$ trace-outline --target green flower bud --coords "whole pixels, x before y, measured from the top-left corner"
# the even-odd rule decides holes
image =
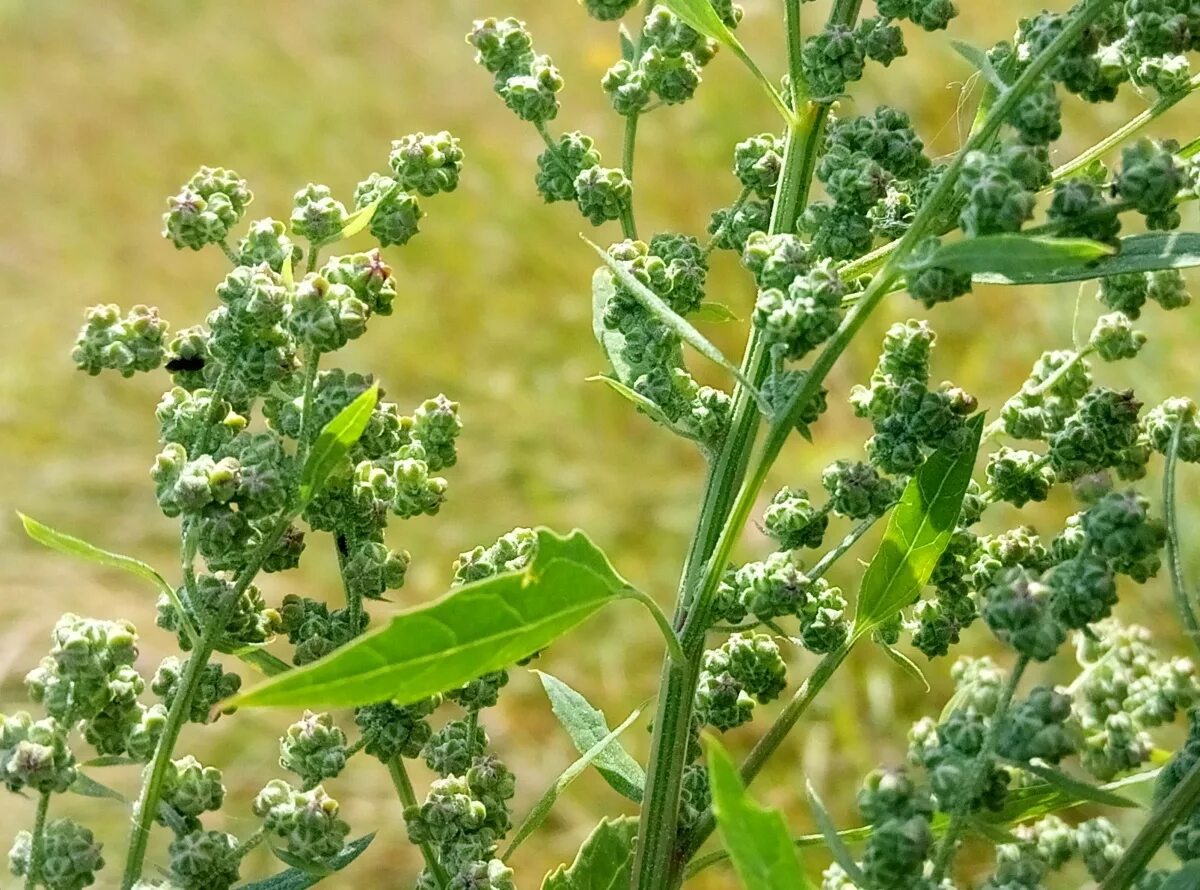
[[[581,213],[595,225],[600,225],[607,221],[619,219],[632,205],[632,184],[622,170],[597,165],[581,170],[575,181],[575,198]]]
[[[879,475],[875,469],[866,463],[837,460],[822,471],[822,485],[828,493],[832,512],[858,521],[873,516],[881,516],[899,498],[899,489],[894,481]]]
[[[638,0],[581,0],[589,15],[601,21],[610,21],[619,19],[627,13],[636,4]]]
[[[1164,455],[1169,452],[1177,426],[1179,430],[1178,459],[1188,462],[1200,462],[1200,414],[1194,401],[1186,398],[1170,398],[1147,413],[1142,420],[1142,427],[1153,449]]]
[[[423,196],[429,197],[441,192],[453,192],[457,186],[464,156],[458,140],[446,131],[428,135],[421,133],[411,134],[393,142],[389,161],[396,179],[405,190],[414,191]]]
[[[548,56],[540,55],[530,60],[528,69],[508,77],[498,91],[508,108],[523,120],[538,123],[544,123],[556,118],[559,108],[557,94],[562,90],[564,83],[559,71]]]
[[[817,548],[821,546],[828,523],[827,512],[816,507],[809,501],[807,490],[784,487],[777,493],[763,514],[764,529],[769,536],[778,542],[782,550],[793,550],[806,547]]]
[[[240,239],[233,251],[239,266],[255,267],[265,264],[277,273],[282,271],[284,262],[296,263],[301,259],[302,251],[287,237],[285,224],[272,218],[265,218],[251,223],[249,231],[246,236]]]
[[[1106,242],[1113,242],[1121,230],[1121,222],[1116,212],[1105,198],[1100,185],[1084,176],[1077,176],[1060,180],[1054,184],[1054,194],[1047,212],[1047,221],[1053,225],[1057,234],[1063,237],[1081,237]]]
[[[745,188],[750,190],[761,198],[767,200],[773,197],[783,165],[783,147],[776,134],[764,133],[747,139],[735,145],[734,162],[734,174]]]
[[[479,831],[488,816],[485,805],[473,797],[466,778],[453,775],[436,780],[432,783],[426,800],[420,805],[407,808],[404,814],[410,840],[414,843],[431,842],[443,848],[452,847]]]
[[[911,297],[929,308],[940,303],[948,302],[971,292],[972,280],[969,274],[959,273],[947,268],[931,265],[930,260],[940,245],[940,239],[930,237],[921,242],[914,252],[913,265],[906,274],[906,287]]]
[[[798,224],[798,230],[811,237],[810,249],[817,256],[839,261],[849,260],[860,256],[869,250],[874,239],[869,222],[863,208],[856,205],[830,204],[826,202],[813,202],[807,207]]]
[[[638,68],[644,77],[647,88],[666,104],[678,104],[691,100],[702,81],[701,64],[691,52],[676,54],[670,53],[661,47],[652,45],[644,52]]]
[[[790,234],[768,235],[763,232],[754,231],[748,236],[742,256],[742,263],[753,276],[760,290],[774,289],[787,290],[796,277],[808,271],[811,265],[807,247],[797,236]]]
[[[755,700],[736,678],[727,672],[717,673],[702,669],[696,691],[695,706],[697,718],[704,724],[712,726],[723,733],[751,721]]]
[[[451,880],[447,890],[515,890],[515,885],[512,879],[514,872],[501,859],[492,859],[475,861],[463,866]]]
[[[331,352],[341,348],[364,333],[371,310],[349,285],[332,283],[314,272],[297,283],[287,323],[288,328],[298,341],[319,352]]]
[[[840,588],[829,586],[822,579],[816,582],[800,613],[800,641],[805,648],[816,654],[824,654],[833,651],[843,644],[849,635],[849,623],[846,617],[847,603]]]
[[[1084,475],[1120,465],[1127,452],[1138,443],[1138,415],[1141,405],[1131,391],[1119,392],[1102,387],[1089,392],[1082,400],[1074,414],[1069,417],[1061,430],[1050,437],[1050,458],[1059,480],[1072,481]]]
[[[652,95],[650,81],[643,67],[623,59],[608,69],[601,81],[602,88],[609,98],[614,110],[621,116],[628,116],[638,114],[648,106]]]
[[[594,139],[576,131],[562,135],[557,144],[547,148],[537,159],[538,171],[535,180],[539,194],[548,202],[576,200],[575,181],[584,170],[600,165],[601,155],[594,147]]]
[[[1132,328],[1129,317],[1122,313],[1117,312],[1101,316],[1098,320],[1089,338],[1088,345],[1092,347],[1103,360],[1110,362],[1136,357],[1147,339],[1145,334]]]
[[[216,811],[223,805],[225,794],[221,771],[214,767],[205,767],[190,754],[180,759],[169,762],[165,772],[162,787],[162,803],[169,806],[186,819],[197,817],[205,812]]]
[[[1147,217],[1147,224],[1152,228],[1173,228],[1174,225],[1155,225],[1155,222],[1173,214],[1178,219],[1174,206],[1178,193],[1190,184],[1188,175],[1175,158],[1176,144],[1171,142],[1157,142],[1144,138],[1123,150],[1121,171],[1115,182],[1116,191],[1124,199],[1132,203],[1136,209]]]
[[[717,50],[717,44],[702,35],[683,21],[665,6],[657,4],[646,18],[643,34],[644,45],[660,49],[668,56],[680,56],[684,54],[690,54],[698,65],[704,66],[714,57]]]
[[[1030,451],[1020,451],[1001,446],[989,459],[986,472],[994,497],[1020,507],[1031,501],[1045,501],[1054,480],[1054,472],[1043,456]]]
[[[392,314],[392,304],[396,295],[396,281],[391,268],[383,260],[378,249],[364,253],[331,258],[321,269],[320,274],[332,287],[344,286],[349,288],[357,299],[367,306],[371,313],[386,316]]]
[[[119,307],[113,304],[95,306],[88,310],[86,321],[77,338],[71,357],[78,368],[94,376],[106,369],[116,370],[124,377],[132,377],[136,372],[156,370],[163,362],[165,355],[164,342],[168,327],[166,322],[159,317],[157,309],[140,304],[135,306],[122,319]]]
[[[1178,269],[1157,270],[1148,274],[1147,296],[1156,302],[1165,310],[1172,310],[1189,306],[1191,299],[1182,272]]]
[[[1078,744],[1077,731],[1071,720],[1071,698],[1047,686],[1038,686],[1031,691],[1028,698],[1012,707],[1005,715],[997,743],[997,750],[1000,755],[1011,760],[1027,761],[1038,758],[1054,764],[1074,753]]]
[[[475,61],[497,77],[497,82],[502,82],[512,75],[527,70],[533,58],[532,39],[524,23],[514,18],[510,17],[505,19],[489,18],[475,21],[471,32],[465,40],[477,50]]]
[[[980,613],[997,638],[1021,654],[1039,661],[1045,661],[1054,655],[1066,637],[1066,630],[1055,620],[1051,607],[1051,590],[1025,568],[1015,567],[1003,571],[985,592],[985,603]]]
[[[1141,584],[1156,574],[1161,564],[1159,553],[1166,540],[1165,526],[1159,520],[1148,517],[1148,501],[1134,492],[1111,492],[1100,499],[1083,517],[1083,526],[1090,551],[1108,560],[1113,571],[1128,575]]]
[[[149,707],[139,707],[139,721],[128,728],[125,739],[125,753],[138,762],[148,762],[154,754],[167,722],[167,710],[162,704],[155,704]]]
[[[1104,277],[1100,279],[1098,298],[1102,304],[1111,309],[1122,313],[1134,321],[1140,317],[1141,309],[1147,300],[1149,289],[1149,280],[1147,274],[1134,272]]]
[[[171,842],[168,853],[170,862],[171,878],[184,890],[223,890],[232,886],[239,879],[240,867],[240,857],[236,854],[238,838],[222,832],[197,830],[191,833],[178,836]]]
[[[509,679],[508,672],[503,670],[488,673],[456,689],[446,693],[446,697],[455,702],[465,709],[471,711],[494,706],[497,703],[500,689],[507,685]]]
[[[256,815],[263,819],[263,827],[270,834],[284,841],[288,852],[306,862],[320,863],[342,851],[350,826],[339,817],[339,804],[319,785],[311,790],[300,792],[282,780],[272,780],[255,798],[253,808]]]
[[[808,371],[792,369],[772,372],[764,382],[761,392],[768,403],[776,414],[782,413],[788,406],[793,396],[802,390],[808,377]],[[819,385],[816,391],[806,404],[798,409],[795,418],[797,428],[802,429],[816,422],[828,408],[827,397],[829,391]]]
[[[205,372],[209,367],[211,333],[206,327],[198,325],[178,331],[167,344],[165,355],[165,367],[171,375],[173,384],[193,392],[206,384],[208,376]]]
[[[1061,563],[1053,568],[1047,579],[1052,591],[1052,606],[1056,619],[1068,629],[1082,629],[1108,616],[1117,601],[1116,586],[1112,571],[1104,559],[1082,554],[1075,558]]]
[[[294,208],[291,215],[291,223],[293,231],[314,245],[321,245],[338,239],[349,215],[344,205],[332,197],[331,191],[327,186],[311,183],[294,194]]]
[[[845,287],[830,261],[822,261],[814,266],[806,273],[795,278],[786,292],[774,289],[759,292],[752,321],[763,333],[765,342],[787,358],[799,359],[828,339],[837,328],[841,320],[841,302]]]
[[[67,744],[67,729],[51,718],[35,721],[28,713],[19,712],[11,716],[0,715],[0,778],[11,791],[18,792],[27,787],[41,793],[61,793],[67,790],[76,778],[75,759]]]
[[[70,819],[56,819],[46,824],[44,829],[37,886],[44,887],[48,890],[81,890],[94,884],[97,872],[106,864],[101,854],[102,845],[96,841],[92,832]],[[29,877],[32,863],[33,841],[30,832],[22,831],[17,836],[9,855],[10,870],[18,877]]]
[[[212,709],[222,700],[235,694],[241,686],[241,680],[238,675],[226,672],[218,663],[209,663],[201,670],[201,677],[191,701],[188,716],[191,722],[205,724],[217,718]],[[161,698],[168,709],[172,706],[180,685],[185,665],[181,660],[169,655],[159,666],[151,682],[151,690]]]
[[[345,733],[333,723],[333,717],[328,714],[319,714],[306,710],[301,720],[289,726],[280,740],[280,766],[298,775],[306,787],[315,786],[324,779],[336,777],[344,769],[347,758],[347,741]]]
[[[1022,140],[1031,145],[1046,145],[1058,139],[1062,134],[1061,105],[1054,82],[1048,77],[1044,77],[1017,105],[1008,121],[1018,132]]]
[[[888,67],[894,60],[907,54],[907,49],[904,43],[901,29],[896,25],[881,17],[866,18],[857,26],[856,35],[866,57]]]
[[[360,210],[378,201],[369,225],[370,234],[378,240],[383,247],[407,244],[419,231],[419,222],[425,215],[416,197],[401,190],[392,191],[397,185],[397,181],[391,177],[373,172],[368,178],[357,185],[354,195],[355,208]]]
[[[1077,842],[1079,853],[1090,875],[1097,881],[1101,881],[1120,858],[1124,851],[1124,844],[1116,827],[1105,818],[1099,817],[1081,823],[1077,828]]]
[[[205,245],[223,242],[231,228],[240,220],[253,196],[246,183],[229,169],[202,167],[182,188],[179,194],[168,199],[168,210],[163,217],[163,237],[170,239],[177,248],[201,249]]]
[[[1016,166],[1017,159],[1008,155],[1006,151],[991,152],[973,151],[967,155],[962,171],[961,182],[965,195],[966,203],[959,219],[968,237],[1009,232],[1017,232],[1032,215],[1035,201],[1034,192],[1022,181]]]
[[[467,783],[474,798],[484,805],[487,813],[483,828],[498,837],[503,836],[511,827],[508,802],[514,796],[516,780],[512,772],[494,754],[476,758],[466,775]]]
[[[483,727],[477,725],[473,727],[465,720],[456,720],[448,723],[433,734],[422,751],[422,756],[429,768],[442,776],[464,776],[476,758],[483,755],[489,743],[487,734]]]
[[[853,30],[845,25],[830,24],[821,32],[808,37],[803,44],[802,53],[803,71],[814,99],[830,101],[843,92],[848,84],[862,78],[865,62],[864,49]]]
[[[364,751],[386,763],[399,755],[411,759],[417,757],[432,734],[432,730],[426,719],[440,703],[440,698],[435,697],[404,707],[398,707],[387,702],[360,708],[355,712],[355,721],[364,740]]]

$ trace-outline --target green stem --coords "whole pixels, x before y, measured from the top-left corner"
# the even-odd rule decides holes
[[[239,258],[233,251],[225,240],[217,242],[222,251],[235,267],[239,265]]]
[[[26,890],[34,890],[41,881],[41,873],[44,854],[45,829],[51,793],[44,792],[39,796],[32,833],[29,866],[25,884]]]
[[[1167,537],[1167,559],[1173,595],[1185,632],[1195,645],[1200,646],[1200,625],[1185,581],[1180,551],[1176,491],[1176,475],[1180,442],[1184,421],[1181,416],[1174,426],[1165,461],[1163,488],[1163,498]]]
[[[312,423],[311,410],[306,410],[312,403],[312,398],[319,366],[320,354],[316,349],[306,353],[304,365],[303,405],[307,408],[302,414],[298,448],[306,452],[310,444],[310,428]],[[303,466],[303,461],[298,461],[298,465]]]
[[[412,784],[401,756],[397,755],[389,761],[388,766],[395,790],[405,809],[418,806]],[[449,877],[439,860],[430,842],[425,841],[418,844],[428,870],[439,888],[446,888],[449,883]]]
[[[670,658],[675,661],[681,663],[686,659],[677,636],[670,621],[654,599],[647,594],[635,588],[629,587],[621,594],[626,598],[634,600],[642,604],[650,613],[660,630],[666,644]]]
[[[642,112],[635,111],[626,116],[622,150],[622,169],[630,183],[634,183],[634,167],[638,126]],[[634,40],[633,64],[638,64],[641,54],[644,39],[645,21],[655,6],[655,0],[646,0],[643,9],[637,34]],[[620,220],[624,236],[628,239],[637,240],[637,230],[632,203],[623,210]]]
[[[310,243],[306,268],[306,273],[310,274],[316,271],[319,260],[321,250],[323,243]]]
[[[1126,890],[1140,877],[1150,860],[1167,839],[1179,822],[1191,815],[1200,804],[1200,760],[1192,767],[1164,800],[1152,811],[1135,838],[1100,885],[1099,890]]]
[[[778,716],[774,723],[757,743],[741,767],[742,780],[748,785],[754,780],[772,754],[776,751],[843,662],[853,647],[855,641],[849,640],[839,648],[825,655]],[[686,863],[703,844],[715,828],[714,816],[709,812],[685,839],[680,852],[682,861]]]
[[[990,725],[965,786],[960,792],[946,832],[940,843],[933,867],[932,884],[936,886],[940,884],[953,859],[959,835],[966,826],[970,806],[982,790],[990,768],[1003,723],[1023,674],[1029,663],[1029,656],[1021,655],[1008,679],[996,708],[991,717]]]
[[[878,515],[869,517],[863,520],[851,530],[835,548],[829,551],[815,564],[811,570],[804,573],[813,580],[823,577],[836,561],[853,547],[883,516]]]
[[[238,844],[231,855],[238,860],[243,858],[250,852],[262,843],[266,838],[266,829],[260,828],[245,840]]]
[[[715,250],[717,246],[731,225],[734,218],[754,192],[750,187],[744,187],[720,225],[710,238],[704,250],[704,258],[707,260]]]
[[[1071,357],[1048,377],[1036,386],[1021,393],[1027,396],[1036,397],[1044,394],[1049,391],[1071,372],[1074,367],[1095,351],[1095,347],[1087,346],[1082,349],[1074,351]],[[1003,419],[998,419],[987,426],[983,431],[982,438],[986,441],[1003,432],[1005,425]]]

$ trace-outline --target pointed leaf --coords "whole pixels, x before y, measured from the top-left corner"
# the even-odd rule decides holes
[[[636,61],[636,45],[626,25],[623,23],[618,26],[618,36],[622,59],[631,63]]]
[[[80,766],[98,768],[139,764],[143,764],[143,761],[123,755],[102,755],[82,762]]]
[[[1113,256],[1117,250],[1110,245],[1090,240],[1007,234],[999,234],[964,239],[943,244],[930,256],[921,258],[919,265],[949,269],[955,272],[977,276],[976,281],[986,276],[1021,277],[1061,274],[1062,270],[1072,268],[1083,269],[1103,258]]]
[[[631,885],[634,844],[638,828],[638,819],[622,817],[614,820],[602,820],[583,844],[571,866],[562,866],[546,876],[542,884],[542,890],[629,890]]]
[[[334,873],[334,869],[326,863],[307,860],[283,848],[270,846],[271,853],[282,862],[298,872],[318,881]]]
[[[972,473],[984,420],[981,413],[969,421],[971,437],[964,447],[937,450],[929,457],[908,483],[898,504],[892,508],[884,538],[862,578],[854,627],[856,637],[868,632],[916,600],[949,542],[957,522]]]
[[[111,799],[124,802],[125,798],[121,793],[91,778],[81,771],[77,771],[76,776],[68,790],[72,793],[86,797],[106,799]]]
[[[619,599],[630,585],[614,571],[606,556],[580,530],[563,537],[545,528],[537,530],[536,552],[528,566],[458,587],[434,602],[398,614],[388,624],[362,636],[320,660],[267,681],[229,702],[232,707],[282,706],[349,707],[390,700],[404,705],[459,686],[485,673],[507,667],[539,651],[614,600]]]
[[[335,416],[320,432],[302,469],[300,484],[300,500],[302,506],[307,505],[324,485],[330,474],[345,457],[364,432],[376,405],[379,392],[376,384],[358,396]]]
[[[969,44],[952,39],[951,45],[955,51],[982,74],[988,82],[1000,92],[1004,92],[1008,87],[999,76],[985,52]]]
[[[1011,269],[975,273],[973,279],[981,283],[1018,285],[1059,283],[1095,279],[1117,274],[1187,268],[1200,266],[1200,232],[1153,232],[1120,238],[1116,254],[1089,261],[1073,261],[1056,268],[1045,267],[1027,270]]]
[[[592,247],[622,284],[662,323],[676,332],[681,339],[702,355],[734,375],[755,398],[764,414],[771,416],[771,407],[753,385],[732,362],[686,320],[675,312],[670,306],[631,273],[622,262],[618,261],[597,245],[585,238],[588,244]]]
[[[291,670],[292,666],[259,646],[243,646],[231,653],[247,664],[255,668],[267,677],[276,676]]]
[[[692,318],[698,321],[717,323],[736,322],[741,320],[730,307],[722,303],[714,301],[703,301],[697,310],[692,314]]]
[[[390,199],[399,189],[399,184],[395,184],[373,201],[348,216],[339,234],[338,239],[342,240],[350,238],[362,231],[370,224],[379,206],[385,201]]]
[[[633,404],[641,411],[653,420],[679,434],[690,438],[665,415],[657,404],[616,379],[607,375],[595,375],[586,379],[587,382],[602,382],[615,392]]]
[[[553,712],[570,737],[577,750],[583,755],[611,733],[604,714],[589,703],[585,697],[561,680],[549,674],[534,669],[550,701]],[[642,803],[645,775],[641,766],[617,740],[596,754],[593,764],[613,789],[635,803]]]
[[[999,811],[986,813],[984,817],[993,824],[1013,825],[1039,818],[1047,814],[1077,807],[1089,801],[1058,785],[1042,782],[1014,789],[1007,795],[1003,806]],[[1120,792],[1145,785],[1152,785],[1159,775],[1160,769],[1147,770],[1104,784],[1101,789],[1108,792]]]
[[[806,777],[806,794],[817,825],[823,836],[834,860],[858,887],[867,887],[868,883],[857,862],[843,842],[827,809],[810,781]]]
[[[881,642],[881,646],[890,659],[909,675],[923,686],[926,694],[932,690],[929,682],[918,665],[904,653],[894,647]]]
[[[524,820],[514,833],[511,842],[501,858],[506,862],[522,842],[543,823],[563,790],[572,782],[603,752],[615,744],[620,735],[634,723],[642,713],[642,708],[637,708],[620,725],[594,744],[566,769],[536,803]]]
[[[688,25],[705,36],[726,46],[743,62],[766,92],[784,119],[791,122],[794,116],[772,83],[758,67],[738,40],[717,14],[710,0],[663,0],[664,5]]]
[[[251,883],[239,885],[238,890],[307,890],[320,882],[322,877],[298,867],[294,867],[286,871],[268,878]],[[372,833],[348,843],[343,850],[324,863],[327,874],[332,874],[345,868],[362,854],[376,836]]]
[[[1071,797],[1083,801],[1119,808],[1137,808],[1141,805],[1130,799],[1114,792],[1071,776],[1045,763],[1036,760],[1031,762],[1006,761],[1017,768],[1035,775],[1051,786]]]
[[[801,866],[798,854],[782,816],[778,811],[761,806],[749,796],[730,756],[713,736],[705,736],[705,741],[713,801],[712,805],[719,833],[743,886],[749,890],[812,890],[813,886]]]

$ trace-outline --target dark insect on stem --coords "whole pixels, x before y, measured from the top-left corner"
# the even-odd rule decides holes
[[[165,366],[166,370],[170,372],[195,372],[203,370],[206,364],[206,359],[201,356],[186,357],[180,356],[169,360]]]

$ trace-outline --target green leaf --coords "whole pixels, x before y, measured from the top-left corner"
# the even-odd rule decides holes
[[[1027,270],[1015,269],[980,272],[973,275],[974,280],[981,283],[1017,285],[1060,283],[1094,279],[1125,273],[1187,268],[1200,266],[1200,233],[1184,232],[1155,232],[1133,235],[1120,239],[1116,254],[1089,261],[1068,262],[1056,268],[1045,267]]]
[[[396,191],[397,185],[393,187],[370,203],[351,214],[347,218],[339,234],[339,240],[349,239],[365,229],[373,218],[376,211],[382,202],[390,197]]]
[[[880,644],[889,658],[911,677],[923,685],[925,693],[931,692],[931,687],[923,672],[917,664],[904,653],[894,647],[881,642]]]
[[[766,92],[784,119],[790,123],[794,121],[794,116],[772,83],[762,72],[738,40],[717,14],[709,0],[663,0],[664,5],[688,25],[705,36],[717,41],[730,49],[738,59],[743,62]]]
[[[812,890],[813,886],[802,868],[797,851],[782,816],[778,811],[761,806],[749,796],[730,756],[713,736],[705,736],[704,741],[708,762],[713,801],[712,806],[720,836],[743,886],[749,890]]]
[[[584,754],[611,733],[604,714],[589,703],[585,697],[561,680],[547,673],[534,669],[550,701],[552,710],[580,753]],[[645,778],[643,767],[615,740],[596,754],[592,763],[614,790],[634,803],[642,803]]]
[[[72,793],[90,798],[109,799],[125,802],[125,797],[119,792],[91,778],[81,771],[77,771],[75,778],[68,790]]]
[[[364,432],[376,405],[379,393],[376,384],[357,397],[337,414],[321,431],[308,456],[301,474],[300,487],[300,499],[302,507],[308,504],[324,485],[330,474],[345,457]]]
[[[292,666],[259,646],[244,646],[234,651],[233,654],[247,664],[255,668],[267,677],[276,676],[291,670]]]
[[[654,421],[687,438],[693,438],[670,420],[656,403],[642,395],[618,380],[608,375],[595,375],[586,379],[587,382],[603,382],[615,392],[629,401]]]
[[[1047,784],[1080,801],[1100,804],[1106,806],[1122,808],[1137,808],[1141,805],[1130,799],[1100,786],[1096,786],[1071,776],[1041,761],[1019,762],[1005,761],[1024,771],[1031,773],[1041,779]]]
[[[1089,240],[1013,234],[999,234],[964,239],[943,244],[930,256],[921,258],[918,265],[949,269],[957,273],[971,274],[975,280],[986,280],[995,275],[1006,278],[1053,275],[1070,268],[1084,269],[1102,258],[1112,256],[1117,252],[1111,245]]]
[[[1043,782],[1011,790],[1005,799],[1004,805],[999,811],[986,813],[985,817],[991,824],[1012,825],[1040,818],[1045,815],[1086,804],[1088,800],[1058,785]],[[1148,784],[1153,784],[1161,769],[1155,768],[1130,775],[1100,786],[1103,791],[1118,792]]]
[[[952,39],[951,45],[955,51],[982,74],[988,82],[1000,92],[1004,92],[1008,87],[999,76],[985,52],[969,44]]]
[[[692,318],[698,321],[717,323],[736,322],[741,320],[730,307],[722,303],[714,301],[704,301],[696,311],[692,314]]]
[[[957,522],[972,473],[984,420],[981,413],[968,421],[971,439],[965,448],[940,449],[931,454],[909,482],[898,504],[892,508],[883,540],[863,576],[858,599],[854,632],[856,637],[868,632],[916,600],[949,542]]]
[[[564,865],[544,877],[541,890],[629,890],[632,880],[632,867],[634,855],[634,843],[638,828],[638,819],[629,817],[621,817],[614,820],[603,819],[584,842],[570,868]]]
[[[633,63],[636,59],[636,44],[625,24],[621,23],[618,27],[618,37],[621,54],[621,58],[626,61]]]
[[[102,755],[82,762],[79,766],[100,768],[107,767],[140,764],[145,763],[143,761],[123,755]]]
[[[507,667],[539,651],[614,600],[622,597],[629,584],[615,572],[605,555],[580,530],[563,537],[545,528],[538,530],[536,552],[528,567],[460,586],[434,602],[397,614],[388,624],[362,636],[320,660],[267,681],[229,702],[240,707],[286,706],[337,707],[361,706],[389,699],[403,705],[461,685],[485,673]]]
[[[295,289],[294,256],[290,253],[283,257],[281,264],[281,278],[286,290],[291,294]]]
[[[1193,860],[1183,865],[1178,871],[1171,875],[1165,883],[1161,885],[1160,890],[1194,890],[1200,886],[1200,860]]]
[[[335,869],[325,862],[318,862],[307,860],[282,848],[270,846],[271,853],[282,862],[293,869],[318,881],[334,873]]]
[[[841,838],[830,814],[810,781],[806,777],[806,796],[816,822],[834,860],[846,873],[854,884],[859,887],[868,887],[869,883]]]
[[[642,708],[637,708],[620,725],[594,744],[566,769],[547,790],[535,805],[515,832],[509,845],[501,858],[505,861],[509,859],[521,843],[543,823],[562,792],[572,782],[600,755],[615,744],[620,735],[634,723],[642,713]]]
[[[769,417],[772,413],[771,406],[739,369],[685,319],[679,315],[664,301],[630,272],[625,265],[611,256],[596,244],[584,238],[623,285],[662,323],[676,332],[681,339],[702,355],[734,375],[755,398],[761,410]],[[594,278],[594,301],[596,298],[596,283]],[[599,324],[594,318],[594,325]]]
[[[238,890],[306,890],[318,884],[322,877],[298,867],[293,867],[287,871],[253,883],[239,885]],[[345,868],[362,854],[376,836],[372,833],[348,843],[341,852],[325,862],[326,874],[332,874]]]

